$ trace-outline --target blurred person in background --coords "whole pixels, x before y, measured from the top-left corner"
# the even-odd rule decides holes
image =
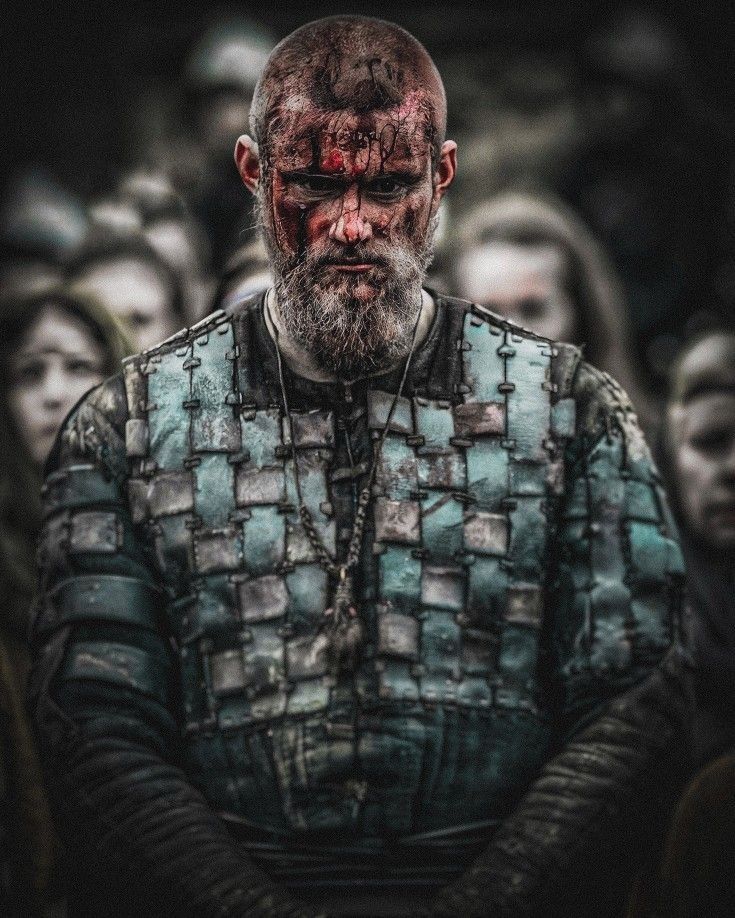
[[[230,257],[220,278],[212,305],[213,309],[222,309],[229,313],[235,310],[237,306],[255,292],[267,289],[273,282],[269,259],[263,241],[258,236],[239,249]]]
[[[230,254],[241,244],[254,235],[253,207],[244,190],[232,162],[232,148],[249,116],[250,101],[261,70],[275,41],[263,26],[240,14],[225,13],[217,16],[193,47],[184,67],[183,134],[160,137],[144,159],[168,175],[208,234],[214,270],[221,270]]]
[[[37,756],[25,710],[24,689],[28,666],[27,635],[32,597],[35,589],[35,546],[41,522],[41,469],[64,418],[85,392],[112,373],[130,349],[117,323],[97,305],[59,289],[4,302],[0,309],[0,594],[3,598],[0,628],[0,868],[0,913],[24,918],[49,913],[57,891],[53,868],[58,854]]]
[[[661,462],[679,527],[687,568],[687,607],[685,621],[695,665],[695,702],[693,749],[701,770],[686,789],[674,812],[657,870],[655,850],[632,900],[627,918],[731,918],[735,909],[735,326],[725,324],[705,330],[684,345],[673,367],[662,435]]]
[[[663,432],[662,467],[666,475],[673,507],[677,515],[687,564],[689,621],[698,677],[697,750],[701,763],[735,746],[735,326],[703,332],[684,347],[674,367]]]
[[[184,296],[178,277],[143,235],[109,233],[90,240],[68,267],[68,280],[75,293],[96,299],[125,325],[137,350],[145,350],[164,340],[189,322],[184,307]]]
[[[62,280],[64,263],[80,246],[88,231],[88,221],[82,202],[38,170],[30,170],[11,177],[0,212],[0,299],[5,300],[50,289]]]
[[[586,359],[618,380],[633,402],[645,432],[655,433],[656,412],[632,365],[628,326],[628,306],[612,264],[584,222],[566,205],[551,196],[510,190],[480,204],[461,221],[458,233],[459,243],[453,281],[453,293],[485,307],[536,334],[584,346]]]
[[[207,310],[212,291],[209,273],[211,258],[209,242],[205,229],[201,226],[166,176],[153,170],[137,169],[122,177],[118,187],[118,195],[137,209],[141,217],[141,229],[145,238],[179,278],[184,294],[186,315],[192,323],[203,317]]]

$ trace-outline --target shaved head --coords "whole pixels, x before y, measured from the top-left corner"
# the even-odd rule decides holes
[[[424,139],[429,141],[435,156],[439,154],[446,130],[446,95],[440,75],[424,46],[408,32],[395,24],[372,18],[357,16],[335,16],[317,20],[298,29],[278,44],[271,54],[256,88],[251,109],[251,129],[263,155],[267,157],[268,139],[272,134],[293,128],[291,114],[309,105],[328,116],[335,112],[348,110],[360,114],[398,109],[404,104],[411,103],[420,110]]]

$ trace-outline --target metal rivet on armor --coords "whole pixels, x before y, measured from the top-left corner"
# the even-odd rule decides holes
[[[413,490],[409,492],[409,499],[413,501],[420,501],[427,498],[429,496],[427,491],[423,490]]]
[[[251,454],[248,449],[227,455],[227,462],[233,465],[242,463],[249,462],[251,458]]]

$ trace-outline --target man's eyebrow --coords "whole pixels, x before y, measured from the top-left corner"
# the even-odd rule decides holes
[[[409,170],[398,170],[382,171],[368,179],[367,183],[375,182],[385,178],[389,178],[409,184],[419,182],[423,177],[423,171],[419,172]]]
[[[344,174],[327,174],[313,168],[308,167],[301,170],[281,170],[281,174],[285,181],[303,179],[311,179],[318,178],[326,182],[337,184],[343,184],[350,181],[350,177]]]
[[[363,174],[355,178],[345,173],[331,174],[326,173],[308,167],[301,170],[284,170],[280,172],[285,181],[304,179],[310,180],[317,178],[325,183],[330,183],[336,185],[350,184],[354,181],[365,184],[370,184],[385,178],[390,178],[410,184],[420,181],[424,173],[407,170],[394,170],[379,172],[366,179]]]

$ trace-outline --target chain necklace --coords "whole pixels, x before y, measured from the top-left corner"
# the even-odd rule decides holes
[[[284,376],[283,363],[279,346],[277,325],[274,321],[277,363],[282,399],[288,423],[299,517],[310,544],[321,567],[337,581],[330,607],[324,611],[320,633],[325,637],[330,670],[335,677],[341,670],[355,670],[357,657],[365,638],[364,625],[354,600],[353,583],[353,570],[359,562],[367,513],[370,505],[378,464],[394,413],[404,388],[415,349],[421,311],[420,307],[413,331],[411,344],[398,389],[392,401],[388,415],[374,452],[367,482],[358,495],[357,508],[345,560],[342,564],[332,556],[317,531],[313,517],[303,498],[297,456],[293,419],[289,407]]]

